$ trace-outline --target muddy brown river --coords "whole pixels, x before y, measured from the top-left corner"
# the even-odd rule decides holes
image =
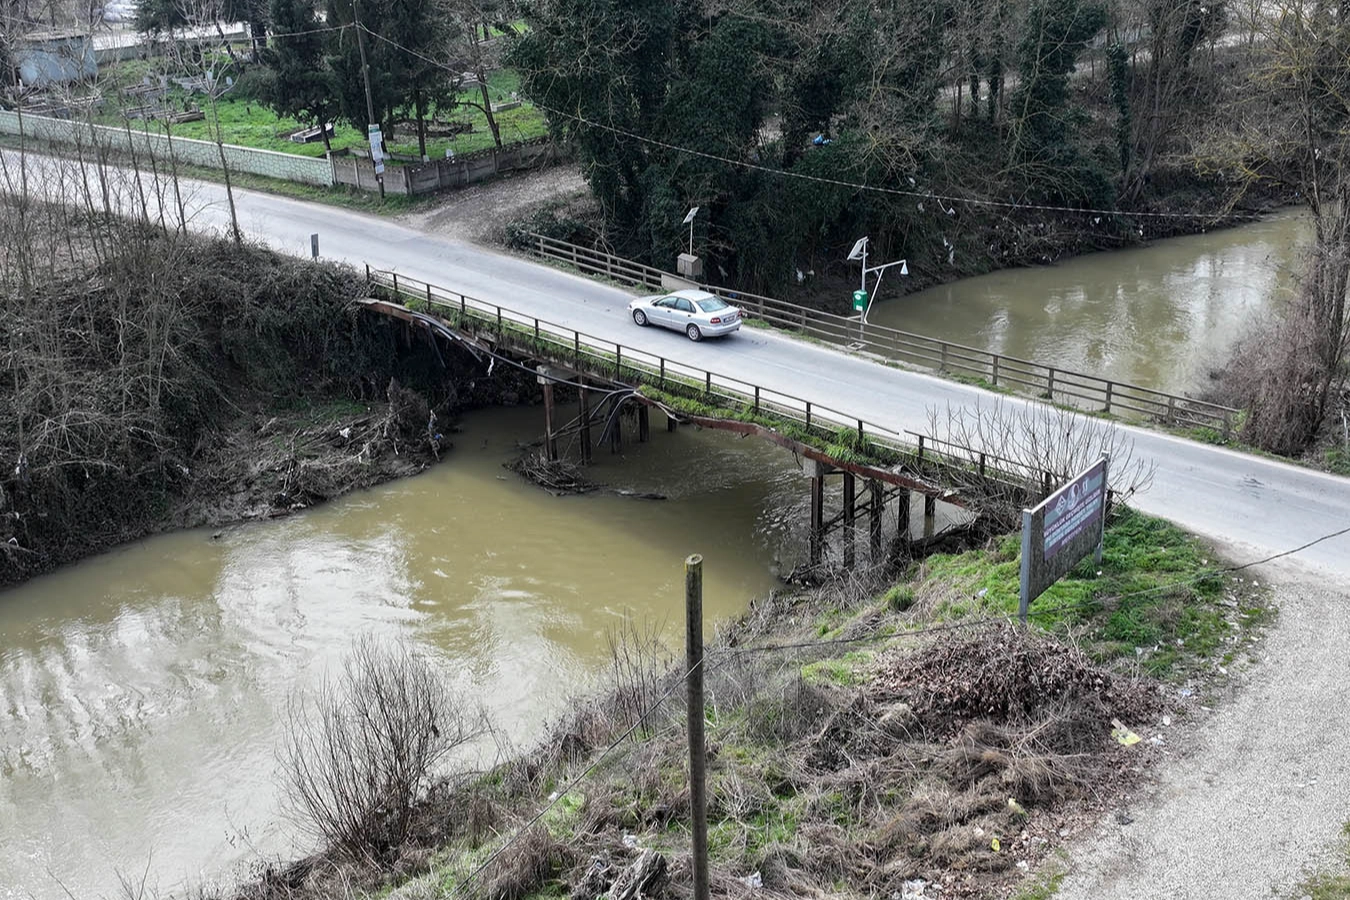
[[[668,494],[663,502],[604,496],[555,498],[505,472],[501,463],[542,426],[541,409],[477,413],[467,418],[450,460],[419,477],[370,490],[291,518],[227,529],[215,540],[207,529],[145,540],[0,594],[0,898],[58,898],[62,883],[80,899],[113,894],[115,871],[150,871],[161,889],[170,890],[187,878],[219,878],[256,849],[273,858],[305,849],[278,810],[274,757],[279,717],[292,690],[314,684],[361,632],[408,636],[441,659],[448,675],[485,702],[495,721],[523,742],[604,664],[607,631],[626,613],[682,626],[683,558],[694,551],[705,555],[705,600],[710,618],[727,618],[770,589],[807,495],[793,456],[763,442],[685,428],[668,435],[657,421],[652,443],[626,445],[622,459],[599,451],[594,476],[609,485]]]
[[[356,634],[409,638],[440,662],[448,678],[480,699],[516,742],[528,743],[571,694],[587,688],[606,659],[606,632],[627,613],[666,623],[677,643],[685,555],[704,553],[709,620],[737,615],[794,563],[807,496],[804,476],[790,455],[763,442],[689,429],[667,435],[656,415],[651,444],[627,444],[622,458],[598,451],[595,477],[613,486],[668,494],[662,503],[604,495],[555,499],[502,470],[518,440],[534,437],[543,426],[538,408],[475,413],[466,420],[450,460],[422,476],[361,493],[281,521],[156,536],[0,594],[0,900],[112,897],[118,872],[150,873],[150,885],[165,894],[190,881],[227,879],[251,860],[286,858],[310,849],[280,811],[274,755],[287,698],[315,683],[341,659]],[[1049,268],[996,273],[878,304],[871,320],[980,347],[1171,390],[1197,390],[1250,316],[1276,300],[1295,262],[1303,223],[1291,212],[1242,228],[1082,258]]]
[[[1194,394],[1207,389],[1210,371],[1221,367],[1231,346],[1251,316],[1279,302],[1301,260],[1299,246],[1309,232],[1300,211],[1285,211],[1256,223],[1237,228],[1161,241],[1144,247],[1078,257],[1053,266],[1000,271],[897,297],[894,283],[884,285],[868,321],[995,352],[1171,392]]]

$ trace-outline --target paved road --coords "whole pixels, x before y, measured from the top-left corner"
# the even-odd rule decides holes
[[[308,255],[310,233],[318,233],[323,257],[395,270],[591,334],[800,397],[897,430],[928,431],[928,409],[996,402],[999,395],[922,374],[902,371],[772,333],[746,329],[728,339],[694,344],[677,332],[636,328],[623,310],[631,294],[565,272],[444,237],[426,235],[382,218],[259,193],[236,191],[240,225],[247,233],[280,251]],[[1156,460],[1157,470],[1152,489],[1136,499],[1135,506],[1235,547],[1244,561],[1287,550],[1350,525],[1350,480],[1132,427],[1136,456]],[[222,229],[229,223],[223,186],[193,181],[186,203],[194,229]],[[1350,576],[1350,535],[1342,535],[1299,553],[1300,561]],[[79,184],[68,175],[61,184],[49,170],[46,179],[54,195],[71,198]],[[0,174],[17,172],[16,153],[0,151]],[[29,156],[34,172],[58,163]]]

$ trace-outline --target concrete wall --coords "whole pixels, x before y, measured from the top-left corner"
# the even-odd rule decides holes
[[[19,113],[0,109],[0,134],[21,135],[63,146],[107,147],[114,152],[153,156],[158,159],[169,159],[169,140],[163,135],[103,126],[23,114],[21,131]],[[333,169],[327,159],[298,156],[225,144],[224,154],[230,170],[322,186],[333,185]],[[174,137],[172,141],[173,154],[180,163],[218,169],[222,167],[217,146],[212,142]]]

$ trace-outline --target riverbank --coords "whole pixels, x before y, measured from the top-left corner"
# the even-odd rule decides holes
[[[1258,645],[1258,627],[1270,617],[1267,590],[1243,575],[1228,574],[1208,547],[1164,522],[1126,511],[1110,524],[1102,567],[1084,565],[1038,600],[1030,632],[1001,623],[1016,608],[1016,536],[929,557],[892,572],[841,578],[819,589],[772,594],[719,636],[708,656],[709,833],[714,891],[733,894],[824,892],[837,896],[992,897],[1057,881],[1059,854],[1067,841],[1090,828],[1175,748],[1172,728],[1198,715]],[[272,870],[243,894],[250,897],[327,896],[340,884],[409,899],[447,895],[500,900],[570,896],[686,896],[691,888],[682,678],[654,646],[634,634],[615,646],[609,690],[571,705],[538,750],[440,792],[421,808],[413,838],[372,870],[331,855]]]
[[[0,268],[8,313],[2,325],[6,377],[0,381],[0,456],[7,461],[0,483],[0,588],[137,538],[168,529],[283,516],[349,491],[420,471],[450,451],[453,417],[461,410],[532,394],[516,372],[488,378],[474,359],[412,339],[400,326],[358,314],[351,301],[366,295],[363,280],[350,268],[294,260],[251,245],[191,237],[155,228],[52,212],[41,207],[9,205],[2,212],[21,239],[6,246]]]

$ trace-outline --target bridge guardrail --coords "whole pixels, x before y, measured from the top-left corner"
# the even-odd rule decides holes
[[[552,355],[553,361],[611,374],[616,382],[644,381],[660,388],[694,390],[704,397],[752,412],[797,424],[818,437],[836,436],[839,429],[856,429],[859,438],[911,458],[918,463],[967,470],[990,482],[1047,493],[1067,480],[1068,476],[915,432],[893,429],[800,397],[762,387],[742,379],[690,365],[518,311],[391,271],[366,268],[367,281],[392,293],[404,306],[412,301],[440,313],[459,326],[528,341],[536,351]]]
[[[738,305],[755,317],[774,326],[798,332],[880,358],[965,377],[1052,401],[1068,402],[1090,411],[1133,413],[1172,425],[1215,429],[1228,439],[1240,411],[1235,408],[1052,366],[880,325],[862,325],[859,320],[756,294],[712,285],[699,286]],[[564,262],[582,271],[662,291],[663,277],[678,278],[659,269],[534,233],[529,233],[530,250],[540,256]]]

